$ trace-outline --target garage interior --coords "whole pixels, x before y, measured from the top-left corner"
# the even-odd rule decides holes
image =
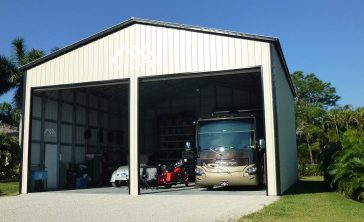
[[[129,83],[126,81],[109,84],[58,89],[54,88],[35,89],[32,91],[30,153],[29,167],[31,177],[28,188],[30,192],[50,190],[62,190],[111,186],[110,179],[113,172],[119,165],[128,165],[129,151]],[[41,175],[47,170],[47,175]]]
[[[169,166],[182,159],[187,159],[185,168],[189,176],[190,187],[194,185],[194,176],[196,161],[196,155],[188,155],[185,151],[185,145],[186,141],[191,142],[192,147],[195,147],[195,139],[196,129],[194,123],[200,117],[209,117],[216,111],[254,110],[262,114],[263,110],[261,73],[258,69],[236,73],[229,73],[221,72],[203,75],[199,74],[183,76],[164,76],[156,78],[139,78],[139,156],[140,172],[146,166],[151,167],[161,165]],[[166,192],[166,188],[162,187],[153,191],[147,187],[156,185],[156,181],[149,177],[149,180],[143,181],[139,184],[139,193],[144,194],[154,192]],[[185,190],[184,185],[177,185],[178,189],[174,185],[170,191],[180,191]],[[260,128],[264,129],[264,124],[262,121]],[[139,172],[141,176],[144,173]],[[250,189],[246,187],[241,189]]]

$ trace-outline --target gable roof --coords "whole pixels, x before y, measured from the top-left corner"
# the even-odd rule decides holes
[[[21,70],[27,70],[69,52],[82,46],[97,40],[134,24],[141,24],[154,26],[171,28],[183,30],[223,36],[239,38],[251,40],[258,41],[266,42],[274,44],[276,48],[281,62],[285,71],[286,76],[293,94],[296,96],[296,91],[289,72],[283,53],[278,37],[273,37],[260,35],[243,33],[234,31],[230,31],[218,29],[197,26],[189,25],[167,22],[137,18],[133,17],[129,19],[116,25],[97,33],[79,41],[56,51],[31,62],[20,67]]]

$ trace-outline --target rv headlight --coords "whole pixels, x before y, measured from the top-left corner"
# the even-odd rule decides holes
[[[195,170],[196,176],[201,176],[205,175],[205,173],[203,169],[201,168],[196,168]]]
[[[257,167],[253,166],[249,167],[245,170],[245,172],[244,176],[253,175],[257,173]],[[247,174],[249,175],[246,175]]]

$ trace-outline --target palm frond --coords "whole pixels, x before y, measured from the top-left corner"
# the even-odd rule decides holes
[[[13,40],[11,44],[15,54],[15,59],[18,66],[19,66],[23,65],[27,63],[26,52],[26,48],[24,39],[20,37],[18,37]]]
[[[28,63],[40,58],[45,55],[45,52],[42,50],[40,50],[33,48],[27,53],[26,59],[28,60],[26,62]]]
[[[0,95],[6,92],[15,86],[15,81],[17,73],[17,69],[15,65],[7,58],[4,56],[0,56]]]

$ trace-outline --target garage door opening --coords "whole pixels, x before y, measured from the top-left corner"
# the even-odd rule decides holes
[[[255,179],[261,186],[243,186],[238,189],[243,190],[259,190],[266,182],[264,175],[264,150],[258,150],[258,139],[265,139],[264,130],[261,74],[260,69],[242,73],[236,73],[220,72],[216,74],[194,75],[180,77],[144,78],[140,79],[139,86],[139,145],[140,193],[162,193],[178,191],[187,194],[210,190],[211,185],[205,185],[200,181],[196,181],[196,165],[207,165],[212,167],[215,163],[227,161],[221,149],[228,149],[237,153],[244,148],[246,153],[242,156],[229,157],[229,163],[233,162],[243,168],[254,165],[257,174],[263,174]],[[220,118],[229,117],[231,124],[236,125],[235,120],[239,120],[238,127],[231,131],[230,139],[217,139],[217,134],[212,135],[203,142],[201,125]],[[237,185],[233,178],[226,181],[220,178],[213,187],[212,191],[218,191],[237,190],[229,185]],[[245,185],[255,184],[250,181],[255,176],[247,175]],[[205,153],[216,154],[214,158],[205,157],[201,154]],[[231,175],[235,174],[226,165],[222,167]],[[207,144],[214,139],[216,143]],[[249,132],[243,127],[250,127]],[[222,141],[227,144],[216,144]],[[240,177],[244,177],[243,172]]]
[[[58,190],[67,190],[108,187],[125,185],[125,189],[118,191],[128,193],[126,177],[130,173],[125,171],[125,181],[120,179],[123,175],[116,175],[115,171],[121,166],[126,166],[128,172],[129,147],[129,82],[119,82],[108,85],[88,86],[65,88],[32,89],[30,150],[29,161],[30,178],[28,189],[32,192]]]

